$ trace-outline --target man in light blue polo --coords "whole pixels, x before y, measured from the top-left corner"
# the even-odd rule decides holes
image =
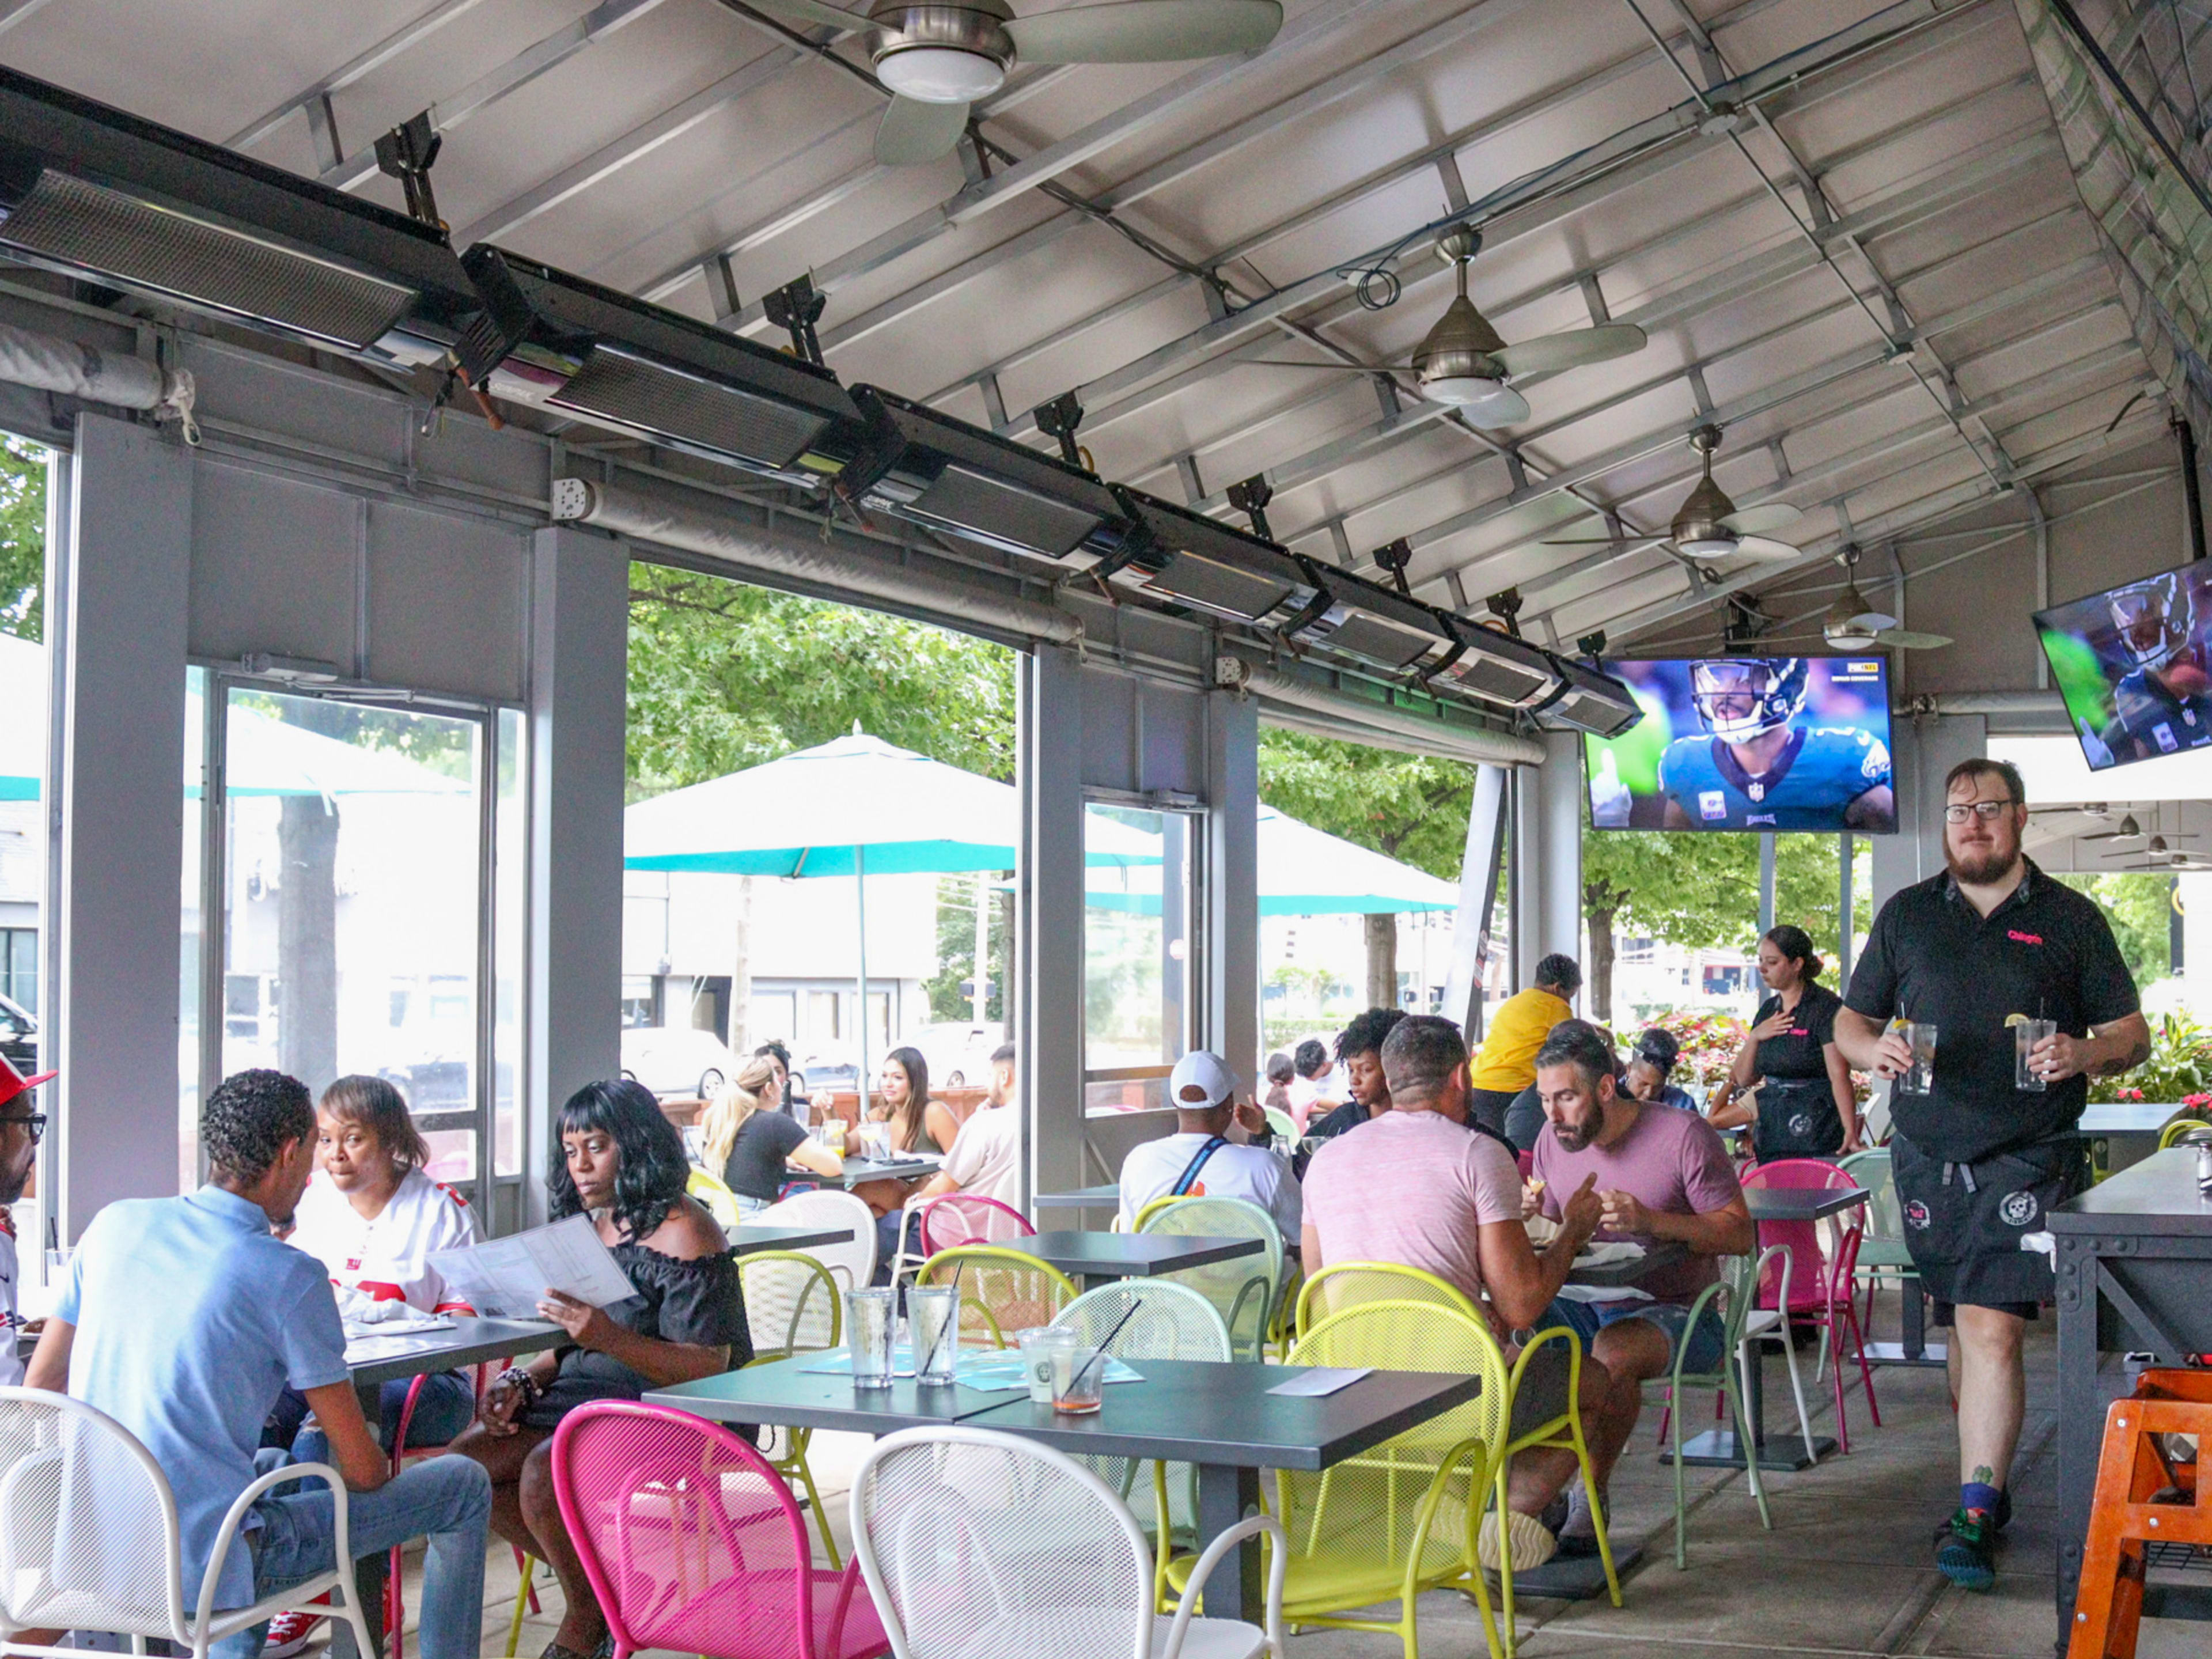
[[[340,1316],[320,1263],[275,1238],[270,1229],[288,1224],[313,1169],[317,1125],[305,1085],[276,1071],[253,1070],[229,1077],[205,1101],[199,1129],[212,1170],[210,1184],[182,1198],[118,1201],[96,1215],[73,1255],[62,1294],[30,1364],[27,1384],[83,1399],[137,1435],[162,1468],[177,1500],[187,1604],[195,1595],[229,1506],[254,1478],[263,1421],[287,1384],[303,1393],[328,1437],[332,1461],[349,1488],[349,1545],[356,1558],[372,1557],[416,1536],[428,1538],[419,1641],[422,1659],[476,1659],[479,1648],[490,1486],[481,1467],[468,1459],[440,1456],[393,1475],[351,1388]],[[215,1601],[236,1608],[334,1565],[333,1503],[326,1486],[313,1484],[258,1500],[244,1523],[248,1547],[228,1552]],[[264,1634],[258,1627],[216,1645],[223,1659],[255,1659]]]

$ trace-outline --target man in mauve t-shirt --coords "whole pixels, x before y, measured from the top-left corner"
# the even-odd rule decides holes
[[[1598,1238],[1680,1243],[1688,1249],[1687,1259],[1653,1270],[1637,1285],[1654,1299],[1587,1301],[1561,1296],[1544,1322],[1572,1328],[1614,1381],[1609,1407],[1595,1429],[1585,1424],[1593,1462],[1606,1470],[1632,1433],[1641,1404],[1641,1382],[1671,1372],[1678,1345],[1688,1341],[1687,1370],[1710,1373],[1721,1361],[1722,1317],[1711,1304],[1692,1332],[1688,1328],[1689,1304],[1717,1277],[1717,1256],[1747,1254],[1756,1247],[1756,1231],[1733,1167],[1717,1132],[1697,1114],[1641,1103],[1618,1088],[1611,1042],[1585,1021],[1568,1021],[1556,1026],[1536,1056],[1537,1084],[1547,1120],[1533,1152],[1531,1206],[1556,1218],[1562,1214],[1560,1194],[1576,1193],[1595,1178],[1603,1212]],[[1571,1533],[1582,1518],[1569,1516]]]
[[[1533,1250],[1522,1215],[1517,1166],[1502,1142],[1468,1127],[1468,1051],[1456,1025],[1434,1016],[1413,1016],[1395,1023],[1379,1050],[1391,1107],[1358,1130],[1327,1142],[1315,1154],[1304,1185],[1303,1267],[1310,1278],[1331,1263],[1382,1262],[1422,1269],[1448,1281],[1482,1310],[1500,1342],[1534,1325],[1565,1280],[1577,1249],[1599,1224],[1600,1208],[1593,1184],[1567,1198],[1560,1236],[1540,1255]],[[1538,1518],[1577,1470],[1573,1453],[1538,1449],[1515,1458],[1509,1485],[1510,1555],[1516,1569],[1542,1565],[1559,1545]],[[1551,1342],[1534,1354],[1515,1398],[1514,1430],[1516,1435],[1558,1416],[1565,1407],[1569,1365],[1564,1345]],[[1580,1399],[1586,1415],[1595,1417],[1612,1389],[1601,1366],[1583,1366]],[[1498,1566],[1497,1516],[1486,1516],[1478,1547],[1485,1565]]]

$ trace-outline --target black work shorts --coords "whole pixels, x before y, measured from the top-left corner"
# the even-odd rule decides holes
[[[1968,1165],[1934,1158],[1899,1134],[1893,1139],[1893,1169],[1907,1245],[1926,1293],[1939,1304],[1978,1305],[2018,1313],[2050,1298],[2056,1286],[2051,1265],[2043,1254],[2021,1248],[2024,1236],[2045,1229],[2050,1210],[2084,1189],[2087,1170],[2081,1141],[2070,1138],[2052,1139],[1990,1154]]]

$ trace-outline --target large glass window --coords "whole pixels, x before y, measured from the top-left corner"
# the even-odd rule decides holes
[[[1085,807],[1085,1108],[1094,1113],[1164,1107],[1164,1081],[1175,1061],[1199,1040],[1193,996],[1196,831],[1200,821],[1194,815],[1091,802]]]

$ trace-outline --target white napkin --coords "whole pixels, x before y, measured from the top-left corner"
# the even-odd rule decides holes
[[[1586,1303],[1653,1299],[1649,1292],[1632,1285],[1598,1285],[1570,1283],[1560,1286],[1559,1297]]]
[[[1629,1239],[1586,1243],[1575,1258],[1576,1267],[1583,1269],[1610,1266],[1623,1262],[1642,1260],[1648,1252],[1642,1243]]]

